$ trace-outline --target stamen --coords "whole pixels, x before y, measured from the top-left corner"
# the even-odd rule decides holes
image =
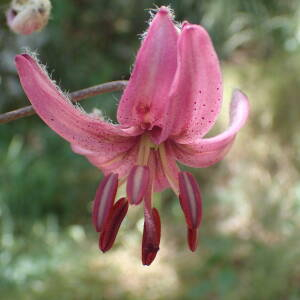
[[[127,194],[128,200],[130,204],[136,205],[140,204],[140,203],[145,195],[147,188],[149,184],[149,170],[148,166],[136,166],[131,169],[131,170],[127,180]]]
[[[178,195],[179,195],[178,181],[176,177],[175,179],[173,172],[170,169],[168,165],[167,155],[164,142],[160,145],[159,146],[159,152],[163,170],[168,181],[171,187],[177,196]]]
[[[122,160],[123,160],[126,155],[126,153],[121,153],[119,154],[113,158],[101,164],[101,167],[104,168],[108,167],[113,164]]]
[[[118,174],[111,173],[105,177],[101,182],[97,190],[94,202],[92,217],[93,223],[95,227],[97,232],[100,232],[103,228],[103,226],[106,222],[111,211],[115,199],[118,186]]]
[[[202,201],[199,187],[195,179],[191,173],[187,172],[179,172],[179,183],[180,193],[179,197],[181,206],[184,213],[189,228],[196,228],[200,226],[202,215]]]
[[[147,165],[148,163],[150,153],[150,149],[154,147],[156,147],[151,141],[148,135],[142,135],[140,141],[139,151],[138,155],[137,164],[140,165]]]
[[[188,239],[188,244],[191,251],[194,252],[196,250],[197,246],[197,229],[192,229],[188,228],[187,231],[188,231],[187,235]]]
[[[99,248],[104,252],[108,251],[113,245],[115,240],[121,224],[127,213],[128,209],[128,202],[125,198],[121,198],[121,199],[117,201],[113,207],[108,219],[107,223],[105,223],[103,230],[100,235],[99,244]]]
[[[151,212],[149,213],[145,212],[145,216],[143,236],[142,245],[142,261],[143,265],[150,265],[153,261],[154,260],[159,249],[160,240],[161,234],[161,226],[160,217],[158,212],[156,208],[153,208]]]

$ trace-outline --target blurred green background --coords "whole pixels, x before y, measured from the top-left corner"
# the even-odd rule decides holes
[[[142,212],[139,208],[131,210],[122,226],[115,247],[105,255],[98,251],[97,238],[90,223],[90,205],[102,174],[82,157],[72,153],[68,144],[53,132],[36,116],[26,118],[0,126],[0,298],[6,300],[49,299],[121,299],[136,300],[140,299],[267,300],[300,300],[300,137],[299,132],[300,98],[300,2],[296,0],[195,0],[173,1],[155,1],[156,6],[170,4],[175,11],[177,20],[201,23],[210,33],[222,62],[225,90],[223,111],[213,132],[221,131],[227,124],[228,105],[232,88],[239,87],[249,96],[251,103],[251,117],[225,160],[210,168],[194,170],[202,190],[204,201],[204,219],[200,234],[200,246],[195,255],[187,250],[185,222],[178,201],[169,190],[158,196],[155,202],[161,213],[163,229],[161,248],[155,261],[150,267],[142,267],[140,260],[142,225]],[[52,18],[44,31],[27,37],[14,35],[6,27],[4,14],[8,0],[0,2],[0,113],[29,104],[19,85],[12,58],[25,47],[38,52],[51,73],[64,90],[71,91],[108,81],[128,78],[140,41],[137,36],[147,28],[148,8],[154,8],[153,0],[53,0]],[[88,112],[97,106],[113,119],[120,94],[105,94],[81,103]]]

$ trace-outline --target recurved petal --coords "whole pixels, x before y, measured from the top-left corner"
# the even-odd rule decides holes
[[[161,7],[151,22],[148,30],[137,55],[135,65],[128,84],[120,101],[118,112],[118,119],[119,123],[129,126],[133,125],[137,125],[150,130],[154,125],[161,126],[168,98],[167,97],[176,70],[177,60],[177,43],[178,33],[176,28],[172,21],[171,15],[167,7]]]
[[[207,167],[216,163],[222,159],[226,155],[234,141],[237,132],[244,126],[249,114],[249,103],[246,95],[239,90],[234,90],[230,108],[230,120],[229,127],[222,133],[212,138],[196,139],[193,143],[187,144],[173,144],[173,149],[177,160],[186,165],[194,167]]]
[[[234,141],[234,137],[230,140],[220,148],[216,148],[215,150],[207,151],[201,150],[201,145],[188,145],[176,144],[173,146],[173,150],[176,156],[176,159],[183,164],[191,167],[204,168],[213,165],[223,159],[230,149]]]
[[[133,166],[136,165],[138,153],[138,144],[135,144],[129,149],[125,152],[118,153],[114,152],[104,152],[106,151],[99,152],[95,152],[84,154],[91,164],[92,164],[98,168],[106,175],[112,172],[117,173],[120,179],[126,177]],[[74,147],[72,147],[72,148],[74,152]]]
[[[222,81],[220,68],[218,59],[209,36],[205,29],[198,25],[190,25],[186,21],[178,41],[178,66],[174,81],[169,96],[169,108],[166,115],[167,122],[157,142],[163,141],[170,135],[175,138],[179,142],[192,142],[195,138],[204,136],[214,124],[221,108],[222,92]]]
[[[15,60],[21,83],[26,94],[37,113],[48,126],[69,142],[77,145],[82,148],[92,151],[122,151],[128,148],[128,145],[136,138],[132,137],[128,137],[128,133],[124,132],[118,127],[95,118],[94,118],[75,108],[67,98],[50,79],[46,73],[34,58],[26,54],[16,56]]]

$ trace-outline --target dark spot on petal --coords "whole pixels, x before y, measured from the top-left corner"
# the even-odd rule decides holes
[[[159,137],[160,133],[161,135],[162,129],[162,128],[158,126],[153,126],[152,130],[150,131],[152,136],[155,137]]]
[[[142,103],[140,103],[136,108],[136,112],[140,114],[145,114],[149,112],[150,110],[150,106]]]

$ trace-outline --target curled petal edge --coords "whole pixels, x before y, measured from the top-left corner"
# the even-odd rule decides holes
[[[192,143],[187,144],[175,143],[173,148],[177,160],[186,165],[194,167],[207,167],[216,163],[223,159],[223,158],[228,152],[238,132],[245,124],[249,115],[249,104],[247,96],[242,92],[240,90],[236,89],[233,94],[230,106],[230,122],[228,128],[222,133],[214,137],[197,139]]]

